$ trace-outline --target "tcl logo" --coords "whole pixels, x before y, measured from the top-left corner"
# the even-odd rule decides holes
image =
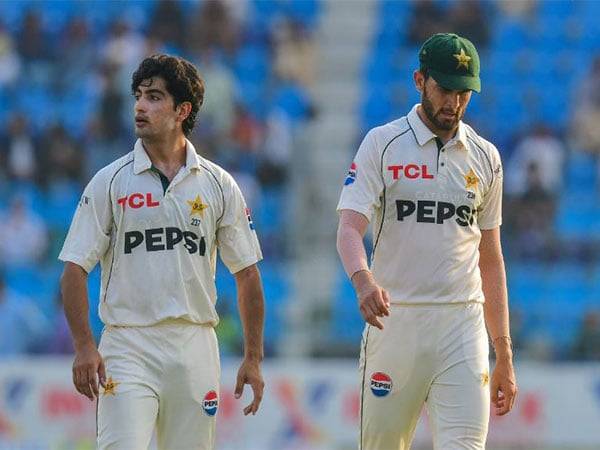
[[[392,172],[393,179],[396,180],[400,178],[402,173],[406,179],[415,179],[419,178],[428,179],[432,179],[435,177],[428,173],[428,169],[427,165],[407,164],[409,165],[390,165],[387,169]]]
[[[138,209],[144,207],[155,207],[159,206],[159,202],[152,199],[152,193],[148,193],[144,194],[140,193],[134,193],[127,196],[119,198],[117,201],[124,209],[128,206],[133,209]]]

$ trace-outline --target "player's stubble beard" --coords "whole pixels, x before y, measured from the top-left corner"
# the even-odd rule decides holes
[[[441,108],[436,112],[433,104],[429,98],[428,95],[426,86],[424,84],[421,99],[422,108],[429,121],[438,129],[442,130],[451,131],[456,129],[460,120],[464,117],[465,110],[459,110],[456,116],[450,121],[446,120],[442,121],[438,117],[441,113],[443,108]]]
[[[154,129],[150,129],[150,127],[146,127],[145,129],[140,130],[136,129],[135,133],[137,138],[141,139],[145,145],[151,145],[159,143],[165,141],[165,133],[158,132]]]

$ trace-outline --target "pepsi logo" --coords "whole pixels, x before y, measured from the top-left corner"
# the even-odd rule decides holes
[[[382,397],[388,395],[392,388],[392,380],[390,376],[382,372],[377,372],[372,374],[370,381],[371,390],[374,395],[378,397]]]
[[[204,397],[202,406],[205,412],[208,416],[215,416],[218,408],[218,397],[216,391],[209,391]]]
[[[346,178],[344,184],[346,186],[355,182],[357,171],[357,166],[355,162],[352,162]]]

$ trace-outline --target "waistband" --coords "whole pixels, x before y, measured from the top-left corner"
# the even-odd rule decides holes
[[[444,303],[428,302],[404,302],[392,301],[390,306],[395,307],[424,307],[431,308],[429,307],[452,308],[457,308],[469,306],[474,305],[483,305],[484,301],[474,300],[469,301],[457,302]]]
[[[192,322],[186,319],[180,318],[168,318],[156,323],[147,325],[105,325],[103,330],[118,329],[125,329],[129,328],[136,329],[146,329],[166,327],[181,326],[188,326],[208,328],[214,328],[212,324],[208,323],[202,323]]]

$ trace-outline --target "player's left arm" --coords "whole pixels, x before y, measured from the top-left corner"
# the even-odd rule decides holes
[[[233,274],[237,285],[239,311],[243,329],[244,341],[244,359],[238,372],[235,393],[235,398],[240,398],[245,384],[249,384],[253,391],[254,397],[252,403],[244,408],[244,415],[256,414],[263,396],[264,384],[260,366],[264,355],[263,348],[264,312],[264,299],[260,274],[256,263]]]
[[[517,393],[517,388],[514,367],[509,325],[509,315],[505,268],[500,239],[500,226],[494,228],[480,231],[482,235],[479,247],[480,258],[479,264],[482,280],[482,287],[485,298],[484,309],[485,320],[496,355],[496,363],[491,377],[490,392],[492,402],[498,415],[505,415],[512,409]]]

